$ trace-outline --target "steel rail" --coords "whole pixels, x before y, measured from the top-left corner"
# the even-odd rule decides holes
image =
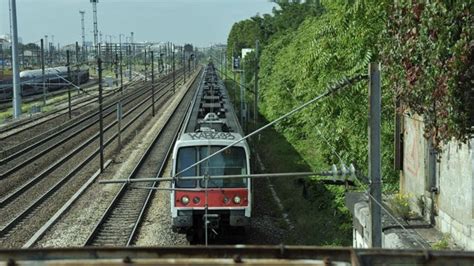
[[[26,120],[17,122],[11,127],[6,127],[0,128],[0,135],[6,132],[22,126],[34,122],[38,119],[30,120]],[[50,119],[44,121],[40,123],[41,124],[49,121],[63,114],[56,114],[63,111],[69,109],[67,107],[52,111],[46,114],[39,119],[44,118],[49,116],[56,115]],[[93,95],[86,99],[82,102],[76,103],[78,105],[87,101],[91,101],[91,102],[74,109],[72,110],[76,110],[87,105],[98,101],[96,96]],[[124,89],[128,89],[138,84],[144,82],[141,80],[135,80],[124,85]],[[109,96],[113,94],[117,93],[117,89],[106,92],[105,96]],[[171,79],[173,74],[169,74],[164,76],[160,77],[160,79]],[[17,133],[21,132],[32,127],[29,127],[28,127],[15,132]],[[176,70],[176,74],[182,73],[182,69],[178,69],[180,70]],[[0,140],[9,137],[9,136],[5,137],[0,137]],[[39,125],[38,123],[32,126],[33,127]]]
[[[26,147],[0,160],[0,163],[6,163],[26,153],[43,144],[68,131],[93,118],[98,115],[98,111],[90,114],[78,121],[52,134],[50,134],[45,138]],[[52,150],[65,143],[74,137],[96,124],[99,118],[96,118],[87,124],[62,140],[55,143],[49,147],[19,163],[18,163],[13,167],[2,173],[0,173],[0,179],[2,179],[26,165],[37,159],[41,156]],[[114,113],[114,111],[112,108],[115,104],[110,104],[112,105],[106,107],[104,117],[108,117],[110,115]],[[124,104],[128,104],[133,101],[137,98],[145,94],[145,93],[137,96],[132,99],[127,99],[128,101]]]
[[[15,199],[21,194],[34,185],[40,181],[45,177],[58,168],[64,163],[80,152],[88,146],[93,142],[99,137],[99,132],[98,132],[92,136],[66,155],[62,157],[54,163],[26,183],[25,183],[13,192],[1,199],[0,200],[0,207],[4,206]],[[139,113],[128,122],[121,130],[121,132],[125,130],[144,113],[151,107],[151,102],[143,111]],[[139,104],[135,105],[132,109],[124,113],[123,117],[126,117],[137,109],[143,106],[142,104],[146,102],[152,96],[150,96],[145,99]],[[116,125],[117,121],[115,120],[104,128],[104,132]],[[155,103],[168,93],[170,91],[166,91],[165,93],[157,97]],[[113,139],[118,136],[118,132],[111,138]],[[106,142],[106,146],[110,143]]]
[[[138,231],[138,228],[144,216],[144,215],[150,204],[154,191],[150,190],[141,209],[131,233],[126,245],[127,246],[132,245]],[[185,119],[186,121],[186,116],[183,117],[179,126],[172,141],[172,144],[175,143],[180,133],[180,129],[184,126]],[[164,162],[168,161],[174,145],[171,145],[170,145],[166,153]],[[157,176],[163,175],[164,170],[167,163],[163,163],[160,167],[159,172],[158,170]],[[192,102],[191,100],[184,110],[188,110]],[[154,189],[157,185],[158,181],[154,181],[152,185]],[[191,86],[194,86],[195,81],[194,81]]]
[[[4,158],[0,159],[0,163],[5,163],[14,159],[41,145],[63,133],[98,115],[98,111],[91,114],[72,124],[54,133],[49,135],[45,138],[10,155]],[[49,147],[34,155],[28,158],[24,161],[20,163],[15,164],[15,166],[0,174],[0,179],[2,179],[21,168],[27,164],[37,159],[41,156],[54,149],[76,136],[83,131],[93,126],[98,120],[98,117],[96,119],[67,137]],[[135,96],[128,98],[126,104],[128,104],[133,101],[149,92],[151,89],[151,85],[150,88],[134,93],[128,96],[129,97],[135,94]],[[105,118],[114,113],[113,107],[115,106],[115,103],[111,103],[106,107],[106,111]],[[162,91],[171,82],[167,82],[164,86],[160,87],[155,91],[155,95]]]
[[[41,125],[59,117],[63,115],[67,115],[66,111],[68,110],[68,106],[45,113],[42,116],[32,120],[30,119],[21,120],[15,123],[11,126],[8,126],[4,128],[0,129],[0,134],[4,134],[10,131],[14,131],[14,132],[5,136],[0,136],[0,140],[2,140],[11,137],[15,134],[17,134],[37,126]],[[98,102],[97,95],[93,95],[77,100],[72,106],[72,111],[76,111],[89,105]],[[108,97],[113,95],[114,93],[113,91],[109,91],[105,93],[104,97]],[[44,121],[34,124],[39,120],[44,119]]]
[[[0,134],[3,134],[9,131],[14,130],[17,129],[17,130],[15,133],[22,132],[33,127],[49,121],[57,117],[66,114],[61,112],[68,110],[68,106],[51,111],[46,113],[40,117],[32,120],[30,119],[21,120],[12,124],[12,126],[5,126],[0,129]],[[79,99],[73,104],[73,110],[76,110],[93,103],[97,101],[97,97],[93,95]],[[31,126],[22,128],[23,129],[18,129],[17,128],[24,126],[28,124],[36,122],[37,120],[49,117],[49,116],[53,116],[52,117],[40,123],[32,125]],[[5,136],[0,136],[0,140],[10,137],[10,135]],[[107,92],[105,96],[109,96],[114,93],[111,91]],[[62,105],[65,102],[61,102]]]
[[[119,191],[115,196],[106,210],[95,226],[93,230],[85,242],[83,246],[89,246],[100,241],[99,235],[105,228],[106,223],[112,218],[112,214],[120,204],[122,200],[126,200],[127,196],[133,198],[138,197],[143,198],[138,201],[137,205],[142,205],[140,206],[127,206],[128,208],[138,207],[140,210],[134,221],[132,230],[123,237],[125,245],[130,245],[135,236],[139,225],[146,209],[151,198],[151,190],[147,193],[143,191],[129,190],[128,184],[123,184]],[[160,132],[156,135],[141,157],[139,161],[135,166],[129,176],[129,180],[137,176],[137,175],[149,158],[150,153],[151,153],[161,139],[162,135],[166,133],[171,122],[175,119],[180,119],[179,124],[174,133],[170,144],[165,154],[159,169],[157,175],[161,175],[165,167],[174,142],[179,134],[179,130],[184,122],[185,115],[181,112],[176,112],[182,108],[183,108],[183,103],[186,107],[185,101],[192,93],[193,88],[195,88],[196,78],[190,85],[188,90],[180,101],[172,115],[168,118]],[[134,194],[145,194],[142,196]],[[153,182],[154,187],[157,182]],[[178,118],[180,114],[182,117]]]

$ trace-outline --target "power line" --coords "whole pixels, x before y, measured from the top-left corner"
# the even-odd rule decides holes
[[[233,142],[210,155],[187,167],[174,175],[174,177],[188,170],[220,153],[232,147],[238,143],[243,141],[286,118],[298,112],[303,109],[309,105],[334,93],[347,86],[365,79],[367,79],[368,75],[358,75],[351,78],[344,78],[340,80],[333,84],[327,86],[327,90],[323,93],[309,101],[295,108],[289,112],[283,115],[271,122],[265,125],[245,136],[238,140]]]

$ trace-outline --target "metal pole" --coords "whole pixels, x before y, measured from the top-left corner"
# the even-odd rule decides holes
[[[104,170],[104,144],[103,133],[104,135],[103,128],[103,119],[102,90],[102,61],[100,57],[99,56],[97,60],[98,70],[99,90],[99,132],[100,152],[100,172],[102,173]]]
[[[123,66],[122,62],[123,63],[122,51],[120,48],[120,91],[122,95],[123,91]]]
[[[259,42],[260,41],[256,40],[255,57],[255,74],[254,81],[255,79],[254,90],[254,122],[255,128],[258,128],[258,82],[259,62]]]
[[[18,38],[17,27],[16,4],[16,0],[10,0],[10,17],[11,21],[12,43],[12,47],[13,81],[13,115],[15,119],[20,118],[22,110],[21,109],[22,102],[21,95],[21,88],[19,72],[20,72],[19,66],[18,53]]]
[[[151,51],[151,80],[152,84],[151,88],[152,92],[152,116],[155,116],[155,99],[154,97],[155,93],[154,89],[155,83],[154,84],[155,79],[154,74],[154,53],[155,52]]]
[[[175,77],[175,54],[174,47],[173,45],[172,56],[172,60],[173,60],[172,64],[172,68],[173,74],[172,72],[173,78],[173,95],[175,92],[176,86],[175,82],[176,84]]]
[[[118,134],[118,144],[121,149],[122,144],[121,139],[121,129],[122,111],[122,104],[120,100],[117,103],[117,116]]]
[[[100,49],[98,49],[98,32],[97,13],[97,4],[98,0],[90,0],[91,4],[92,2],[93,10],[93,25],[94,39],[95,55],[98,57],[100,54]]]
[[[76,52],[75,50],[76,56],[76,78],[75,82],[79,87],[80,83],[80,68],[79,64],[80,60],[79,51],[80,51],[78,42],[76,40]],[[80,93],[80,90],[77,90],[77,95],[81,94]]]
[[[71,86],[68,86],[68,111],[69,119],[73,118],[72,117],[72,113],[71,98]],[[70,79],[71,75],[70,70],[70,52],[68,49],[66,52],[67,71],[68,75],[68,79]]]
[[[131,39],[130,39],[132,47],[133,50],[132,55],[135,56],[135,52],[134,37],[134,32],[131,32]]]
[[[145,48],[144,55],[144,63],[145,71],[144,69],[145,75],[145,82],[147,82],[147,51]]]
[[[186,83],[186,69],[185,58],[185,54],[184,47],[182,48],[183,56],[183,75],[184,83]]]
[[[41,60],[42,78],[43,96],[43,104],[45,107],[46,103],[46,93],[45,70],[44,49],[44,42],[42,38],[41,40]]]
[[[119,69],[119,57],[117,52],[116,50],[115,57],[115,82],[117,88],[118,85]]]
[[[369,145],[369,175],[371,179],[370,192],[371,197],[370,201],[371,217],[372,230],[371,231],[371,248],[382,248],[381,207],[380,205],[382,201],[381,188],[381,112],[381,86],[380,63],[371,63],[369,66]]]
[[[84,17],[85,11],[79,11],[79,12],[81,15],[81,21],[82,41],[82,61],[85,61],[86,59],[85,49],[86,45],[85,38],[85,32]]]
[[[225,52],[224,54],[224,70],[223,81],[227,80],[226,79],[227,73],[227,57]]]
[[[243,69],[240,73],[240,107],[241,121],[242,127],[245,127],[245,116],[246,110],[245,112],[244,97],[244,89],[243,85],[244,81],[244,73]]]
[[[76,63],[77,65],[79,62],[79,45],[77,41],[76,40],[75,47]]]
[[[128,48],[128,53],[129,57],[128,55],[129,72],[129,82],[131,81],[132,77],[132,72],[131,59],[132,61],[131,56],[131,45],[129,45]]]
[[[237,72],[233,71],[233,105],[234,107],[237,103],[236,104],[237,88],[236,73]]]

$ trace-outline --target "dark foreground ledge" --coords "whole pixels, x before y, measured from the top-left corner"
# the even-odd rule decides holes
[[[334,248],[307,246],[257,246],[237,245],[235,246],[222,246],[156,247],[98,248],[89,247],[83,248],[56,248],[34,249],[0,249],[0,265],[90,265],[94,264],[109,265],[125,264],[144,265],[213,265],[230,264],[255,265],[376,265],[407,264],[412,265],[474,265],[474,252],[458,251],[408,250],[368,249]]]

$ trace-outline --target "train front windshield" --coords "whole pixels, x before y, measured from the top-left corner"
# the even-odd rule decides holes
[[[246,154],[244,148],[238,147],[232,147],[203,162],[199,165],[190,169],[179,175],[180,177],[191,176],[202,176],[207,175],[211,176],[220,175],[232,175],[247,174],[247,165]],[[223,148],[225,146],[195,146],[193,147],[183,147],[178,150],[177,163],[177,173],[198,161]],[[247,178],[233,178],[231,179],[212,179],[208,181],[208,187],[231,188],[238,188],[247,187]],[[181,180],[176,182],[176,187],[185,188],[195,188],[198,183],[200,187],[205,187],[205,180]]]

